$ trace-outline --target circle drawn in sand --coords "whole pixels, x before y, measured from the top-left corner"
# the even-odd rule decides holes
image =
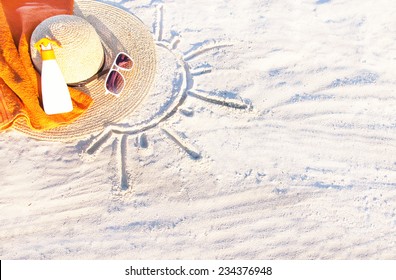
[[[90,140],[84,154],[94,156],[107,146],[114,137],[121,138],[118,142],[118,160],[120,172],[120,190],[125,190],[130,187],[126,166],[127,144],[128,136],[137,136],[139,148],[144,149],[148,147],[148,139],[145,132],[155,128],[162,132],[194,160],[198,160],[202,157],[200,151],[189,143],[187,139],[177,132],[162,124],[178,112],[185,116],[193,114],[189,109],[181,108],[187,97],[197,98],[203,101],[237,109],[251,109],[251,104],[249,100],[245,100],[237,96],[230,98],[214,92],[207,92],[197,89],[194,82],[194,77],[212,73],[212,66],[193,68],[189,62],[208,52],[231,46],[231,44],[220,44],[216,42],[205,42],[197,45],[185,53],[181,52],[177,49],[180,39],[177,35],[168,40],[163,39],[163,6],[159,5],[157,9],[156,20],[154,24],[154,34],[157,46],[158,62],[158,67],[154,89],[152,91],[138,109],[122,123],[108,125],[102,133]]]

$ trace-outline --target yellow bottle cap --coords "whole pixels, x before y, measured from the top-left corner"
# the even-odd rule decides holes
[[[61,46],[57,41],[49,39],[50,38],[43,38],[41,39],[35,43],[35,47],[40,53],[42,57],[42,60],[53,60],[55,59],[55,55],[52,45],[54,45],[58,47],[62,47]]]

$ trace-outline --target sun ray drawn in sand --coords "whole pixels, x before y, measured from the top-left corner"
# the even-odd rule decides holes
[[[178,66],[181,70],[177,88],[160,111],[151,116],[147,119],[126,125],[121,123],[110,125],[100,134],[90,141],[83,156],[94,156],[110,143],[115,141],[118,152],[114,156],[118,157],[119,183],[118,190],[126,190],[131,188],[127,171],[128,137],[133,136],[137,137],[138,148],[147,148],[149,142],[146,131],[153,129],[157,129],[160,133],[163,133],[185,152],[191,159],[196,160],[201,159],[201,152],[197,148],[190,144],[188,138],[182,136],[172,128],[164,122],[177,113],[188,116],[189,112],[180,108],[188,97],[196,98],[211,103],[231,108],[242,110],[250,110],[252,107],[251,101],[243,99],[238,96],[231,98],[219,92],[206,92],[197,88],[194,79],[195,77],[209,74],[213,71],[212,67],[207,65],[195,68],[190,65],[191,61],[208,52],[232,46],[232,44],[222,44],[215,42],[206,42],[184,53],[178,50],[178,45],[181,39],[178,35],[173,35],[169,40],[164,39],[163,28],[163,6],[159,4],[156,8],[156,15],[153,27],[153,35],[156,42],[157,48],[164,50],[172,56]]]

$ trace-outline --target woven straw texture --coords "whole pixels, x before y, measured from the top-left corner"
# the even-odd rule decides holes
[[[100,38],[92,25],[81,17],[69,15],[59,15],[47,19],[37,26],[32,35],[30,45],[31,58],[36,68],[41,72],[42,61],[41,56],[35,47],[36,42],[45,37],[55,39],[60,43],[62,47],[52,46],[54,50],[57,62],[67,83],[77,83],[86,80],[96,74],[100,69],[102,65],[104,56],[103,49]]]
[[[126,81],[125,89],[118,98],[109,94],[105,95],[105,75],[80,88],[84,92],[90,95],[93,99],[93,105],[78,119],[74,123],[54,129],[43,131],[32,130],[22,119],[15,124],[15,129],[37,139],[51,141],[62,141],[66,142],[83,138],[102,131],[108,125],[117,123],[136,109],[149,92],[154,80],[156,69],[156,59],[154,39],[146,26],[135,16],[125,11],[106,4],[94,1],[75,1],[74,14],[87,20],[95,29],[102,40],[105,54],[105,69],[108,69],[119,52],[126,52],[134,59],[134,66],[132,71],[121,71]]]

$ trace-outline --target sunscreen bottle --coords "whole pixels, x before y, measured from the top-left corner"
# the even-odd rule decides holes
[[[35,48],[40,52],[42,59],[41,84],[42,94],[42,100],[45,113],[49,115],[65,113],[69,112],[73,110],[72,102],[68,88],[62,73],[57,63],[54,51],[52,45],[60,46],[56,41],[46,38],[42,38],[35,44]]]

